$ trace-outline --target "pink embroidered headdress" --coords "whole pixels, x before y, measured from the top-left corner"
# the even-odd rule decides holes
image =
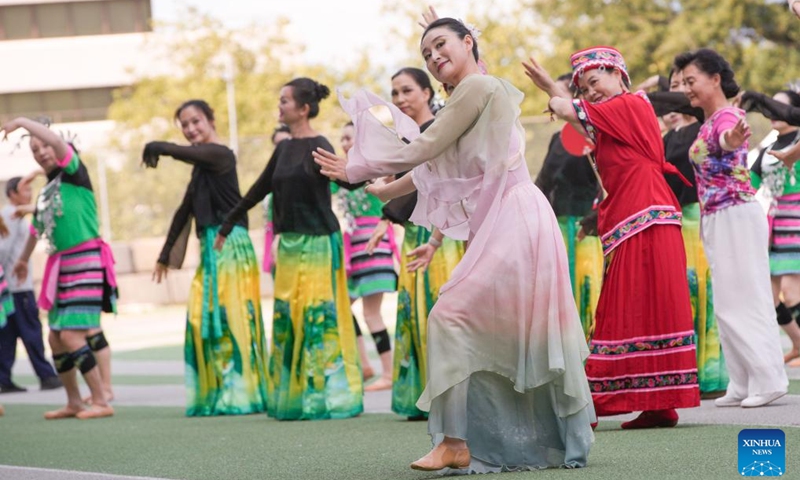
[[[570,59],[573,70],[572,82],[577,88],[578,84],[578,79],[590,70],[598,68],[613,68],[619,70],[626,84],[630,85],[630,79],[624,59],[620,52],[614,48],[605,46],[596,46],[573,53]]]

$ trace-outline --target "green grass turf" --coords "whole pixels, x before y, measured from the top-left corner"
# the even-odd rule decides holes
[[[790,380],[789,385],[788,393],[791,394],[800,395],[800,380]]]
[[[113,350],[113,360],[153,361],[170,361],[168,360],[180,361],[184,361],[184,347],[182,343],[178,345],[172,345],[135,350],[118,352]]]
[[[344,479],[434,479],[438,475],[411,471],[407,464],[427,452],[430,446],[425,423],[411,423],[392,415],[369,415],[347,420],[303,422],[279,422],[260,415],[237,417],[185,418],[181,408],[157,407],[118,407],[115,418],[90,421],[66,420],[46,422],[42,418],[43,406],[8,405],[6,416],[0,419],[0,464],[182,479],[281,479],[333,480]],[[737,436],[742,427],[685,425],[674,429],[621,431],[618,422],[602,422],[599,429],[588,468],[572,471],[552,470],[503,475],[503,479],[582,479],[609,480],[655,478],[660,479],[731,479],[737,477]],[[800,429],[786,427],[789,479],[800,472],[800,456],[793,454],[800,443]]]

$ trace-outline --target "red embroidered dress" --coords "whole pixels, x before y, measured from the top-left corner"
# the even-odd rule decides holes
[[[673,173],[674,167],[666,162],[660,130],[652,107],[643,95],[626,93],[596,104],[575,99],[574,107],[580,121],[596,144],[597,167],[608,196],[599,206],[598,226],[606,259],[606,270],[596,314],[596,329],[590,344],[590,355],[586,365],[586,371],[598,415],[620,414],[624,412],[692,407],[699,405],[699,395],[692,314],[686,272],[686,258],[680,228],[681,216],[679,204],[664,178],[664,172]]]

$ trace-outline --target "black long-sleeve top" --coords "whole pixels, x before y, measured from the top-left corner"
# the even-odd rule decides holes
[[[748,112],[757,112],[769,119],[783,121],[791,125],[800,126],[800,108],[785,104],[761,93],[746,90],[742,96],[740,108]],[[653,92],[648,94],[648,98],[653,106],[657,116],[662,116],[671,112],[683,113],[697,118],[700,122],[704,122],[704,114],[701,108],[692,107],[688,98],[682,92]]]
[[[402,224],[408,222],[416,206],[417,198],[417,191],[413,192],[391,200],[385,204],[382,210],[383,216],[395,224]],[[433,122],[434,118],[420,125],[420,132],[424,132]],[[403,172],[395,177],[399,179],[409,172]]]
[[[683,92],[666,92],[660,91],[658,92],[649,92],[647,96],[653,107],[657,116],[661,117],[669,113],[679,113],[689,115],[695,117],[701,124],[704,120],[704,113],[702,109],[698,107],[692,107],[688,98]]]
[[[677,167],[681,174],[693,185],[686,186],[681,179],[675,175],[665,175],[665,179],[682,206],[698,202],[698,196],[694,171],[688,153],[691,146],[696,139],[701,126],[701,122],[695,122],[678,130],[670,130],[663,138],[666,160]]]
[[[221,225],[226,213],[240,201],[241,197],[236,169],[236,157],[232,150],[220,144],[206,144],[182,146],[166,142],[151,142],[145,148],[145,156],[170,156],[175,159],[193,165],[192,175],[182,202],[175,213],[158,261],[173,268],[180,268],[184,260],[192,218],[195,220],[198,237],[205,227]],[[247,218],[242,218],[237,224],[247,227]]]
[[[328,235],[340,230],[339,222],[332,210],[330,180],[320,173],[320,167],[314,161],[312,154],[318,147],[333,153],[334,149],[324,136],[306,138],[295,138],[284,140],[277,145],[265,169],[243,198],[229,211],[222,225],[220,235],[227,236],[238,221],[246,216],[246,212],[262,200],[268,193],[273,193],[273,225],[276,233],[288,232],[311,235]],[[356,185],[337,181],[338,184],[348,189],[358,188],[361,184]]]
[[[785,104],[761,93],[746,91],[742,97],[741,108],[749,112],[753,111],[760,113],[768,119],[782,121],[794,126],[800,126],[800,108]]]
[[[561,141],[560,131],[552,136],[542,168],[538,175],[535,183],[548,199],[554,211],[557,216],[584,216],[591,212],[593,203],[598,193],[599,186],[591,164],[587,158],[574,156],[567,152]]]

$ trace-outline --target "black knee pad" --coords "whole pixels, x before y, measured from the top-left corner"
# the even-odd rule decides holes
[[[381,354],[390,351],[391,347],[390,338],[388,333],[386,329],[371,334],[375,342],[378,353]]]
[[[793,319],[792,313],[789,308],[787,308],[785,304],[781,302],[775,309],[777,317],[777,321],[779,325],[786,325],[790,323]]]
[[[362,336],[362,332],[359,325],[357,320],[355,316],[353,315],[352,317],[356,334],[357,338],[358,337]]]
[[[96,352],[108,347],[109,345],[105,336],[102,331],[94,335],[88,336],[86,339],[88,344],[92,351]]]
[[[97,364],[95,357],[88,345],[86,345],[70,354],[75,365],[78,367],[82,374],[85,374],[95,367]]]
[[[793,320],[800,325],[800,303],[790,307],[786,307],[789,313],[789,319],[785,322],[788,324]],[[780,323],[779,319],[779,325],[784,325],[784,323]]]
[[[55,368],[58,373],[65,373],[73,369],[75,365],[73,360],[71,354],[67,353],[63,353],[59,354],[53,354],[53,360]]]

